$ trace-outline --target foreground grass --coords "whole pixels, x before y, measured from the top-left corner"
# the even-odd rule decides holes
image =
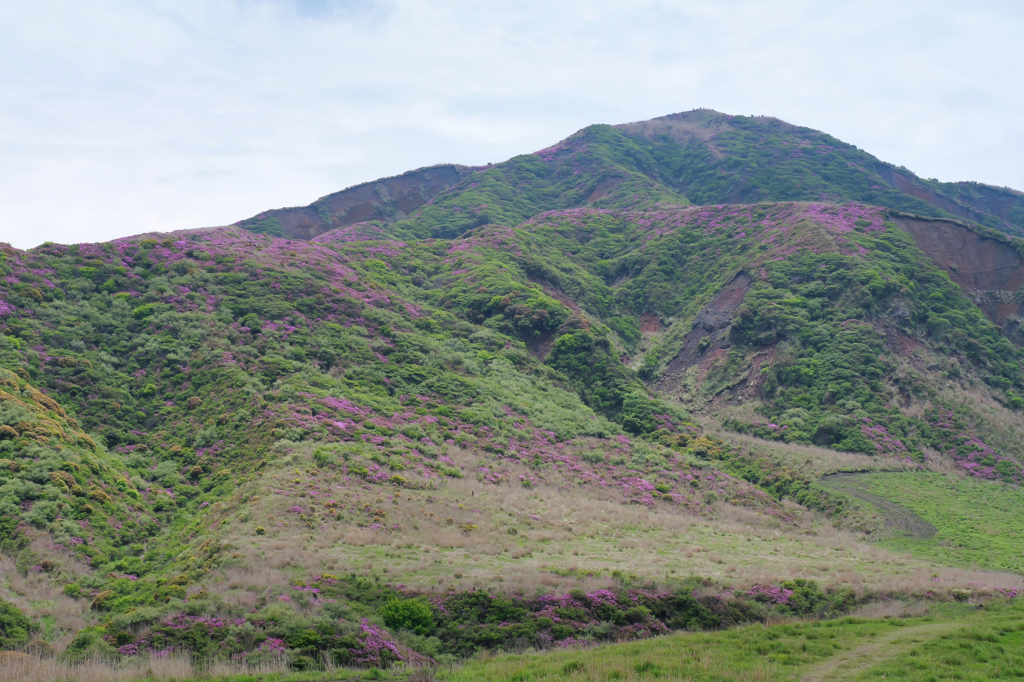
[[[584,650],[481,657],[451,671],[440,673],[439,679],[454,682],[499,681],[518,682],[567,679],[587,681],[658,679],[667,680],[818,680],[899,678],[909,680],[968,679],[1008,679],[1024,676],[1024,608],[999,602],[979,611],[976,607],[950,605],[937,608],[932,615],[917,618],[868,620],[848,618],[833,621],[744,627],[716,633],[687,633]]]
[[[1021,526],[1020,510],[1024,508],[1024,490],[1003,484],[945,474],[923,473],[876,473],[857,476],[855,482],[877,495],[898,503],[912,510],[938,530],[933,537],[926,539],[895,536],[882,541],[882,545],[898,550],[909,550],[919,557],[944,563],[1019,571],[1024,570],[1024,530]]]
[[[981,616],[966,619],[965,623],[936,637],[928,638],[910,638],[900,650],[848,678],[854,680],[898,679],[909,680],[935,680],[952,679],[974,681],[1024,678],[1024,608],[1019,606],[996,608]]]
[[[709,633],[682,633],[635,642],[525,654],[481,655],[459,666],[428,669],[286,671],[278,669],[247,670],[237,664],[196,665],[185,657],[159,659],[118,669],[97,661],[75,666],[40,663],[15,667],[0,656],[0,682],[68,682],[198,680],[230,682],[334,682],[342,680],[403,680],[409,682],[519,682],[567,680],[602,682],[613,680],[718,680],[799,681],[903,679],[911,682],[951,679],[974,681],[1024,678],[1024,602],[996,601],[984,606],[949,604],[932,606],[930,614],[922,617],[869,619],[849,617],[832,621],[756,625]]]

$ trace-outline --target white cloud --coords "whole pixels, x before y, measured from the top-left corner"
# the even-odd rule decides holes
[[[422,0],[176,0],[71,2],[42,0],[1,6],[0,149],[0,238],[23,248],[48,240],[67,242],[106,239],[137,232],[229,223],[270,207],[301,204],[352,184],[438,162],[487,163],[544,147],[590,123],[638,120],[702,106],[732,113],[770,115],[818,128],[929,178],[972,179],[1024,189],[1024,127],[1019,118],[1024,99],[1017,65],[1024,62],[1024,10],[1019,3],[746,1],[632,2],[613,0],[490,3]]]

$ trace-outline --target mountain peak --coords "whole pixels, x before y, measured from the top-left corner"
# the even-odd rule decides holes
[[[703,140],[708,140],[718,133],[733,128],[735,119],[749,120],[779,128],[799,129],[800,128],[774,117],[766,116],[740,116],[722,113],[712,109],[697,108],[693,110],[671,114],[647,120],[616,125],[615,128],[631,134],[641,134],[654,135],[667,133],[671,136],[694,136]]]
[[[542,211],[568,207],[633,208],[660,203],[711,205],[781,201],[841,202],[856,201],[929,217],[963,219],[1024,238],[1024,194],[971,183],[945,183],[921,178],[821,132],[768,116],[736,116],[709,109],[697,109],[615,126],[593,125],[548,148],[484,168],[438,165],[367,183],[320,198],[308,206],[270,210],[236,224],[250,231],[307,240],[331,230],[367,220],[392,225],[405,235],[453,237],[483,224],[515,225]]]

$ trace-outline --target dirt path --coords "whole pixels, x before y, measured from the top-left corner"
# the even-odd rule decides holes
[[[936,528],[910,509],[879,496],[869,491],[866,484],[861,480],[866,474],[840,473],[825,476],[821,478],[822,483],[836,490],[850,495],[868,503],[877,508],[883,517],[887,529],[903,533],[915,538],[927,539],[933,537],[938,532]]]
[[[860,674],[883,661],[906,652],[914,647],[917,642],[933,639],[961,625],[955,622],[944,622],[903,628],[897,632],[892,632],[880,637],[875,641],[849,651],[842,652],[811,668],[800,677],[801,682],[843,682],[853,680]]]

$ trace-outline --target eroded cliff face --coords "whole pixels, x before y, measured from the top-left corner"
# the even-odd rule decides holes
[[[955,215],[973,221],[983,223],[985,218],[982,213],[951,198],[939,193],[928,187],[923,185],[914,178],[900,172],[888,164],[880,162],[875,166],[880,177],[893,187],[906,194],[914,197]]]
[[[892,218],[897,225],[911,235],[919,248],[927,254],[936,265],[944,270],[985,313],[989,318],[1003,329],[1007,336],[1017,343],[1024,341],[1020,326],[1020,318],[1024,316],[1024,297],[1021,293],[1024,286],[1024,260],[1012,245],[980,235],[964,226],[951,221],[897,215]]]
[[[729,347],[729,328],[751,285],[751,277],[745,272],[739,272],[710,303],[701,310],[693,320],[691,330],[685,336],[682,350],[667,366],[663,381],[669,383],[669,378],[700,362],[707,349],[716,350]]]
[[[333,229],[371,220],[392,221],[402,219],[437,195],[458,183],[469,171],[467,167],[455,165],[439,165],[408,172],[401,175],[355,186],[321,198],[307,206],[269,210],[236,224],[246,230],[294,239],[311,239]]]

